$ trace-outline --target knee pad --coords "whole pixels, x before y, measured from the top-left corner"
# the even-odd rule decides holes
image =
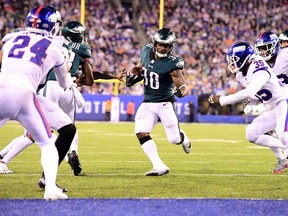
[[[150,135],[143,137],[139,139],[140,145],[141,145],[148,141],[152,139]]]

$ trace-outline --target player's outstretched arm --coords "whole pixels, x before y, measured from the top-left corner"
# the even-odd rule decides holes
[[[117,79],[122,82],[124,81],[124,77],[126,76],[126,69],[124,68],[123,67],[119,73],[115,72],[100,71],[96,70],[98,71],[93,71],[93,76],[94,80],[99,79]]]

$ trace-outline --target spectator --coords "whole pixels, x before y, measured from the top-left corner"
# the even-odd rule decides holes
[[[110,121],[111,117],[111,106],[112,104],[111,99],[107,99],[109,100],[106,100],[105,105],[105,121]]]
[[[130,100],[127,105],[126,109],[127,115],[127,117],[126,121],[133,121],[133,116],[135,113],[135,105],[134,101]]]

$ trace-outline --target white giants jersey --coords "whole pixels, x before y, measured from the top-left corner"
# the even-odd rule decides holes
[[[14,86],[18,88],[24,88],[35,92],[39,85],[46,77],[50,69],[64,64],[64,57],[61,50],[64,39],[62,36],[52,36],[37,34],[25,31],[21,31],[11,34],[9,34],[3,38],[4,45],[3,46],[3,50],[2,67],[0,75],[0,84],[5,85]]]
[[[288,84],[288,47],[286,48],[284,48],[280,49],[278,53],[274,64],[272,67],[273,72],[275,73],[278,78],[279,79],[280,79],[283,84]]]
[[[250,64],[247,73],[244,77],[242,72],[236,73],[237,80],[246,88],[232,95],[220,97],[220,104],[223,105],[229,104],[244,100],[250,98],[257,99],[264,104],[266,111],[273,109],[278,102],[284,99],[283,90],[275,74],[273,73],[271,68],[262,57],[256,55],[254,61]]]

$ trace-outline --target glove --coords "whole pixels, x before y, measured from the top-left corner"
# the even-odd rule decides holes
[[[244,109],[244,114],[247,115],[252,115],[253,111],[253,106],[252,106],[248,104],[247,104]]]
[[[177,87],[174,91],[174,95],[175,95],[180,98],[184,97],[183,92],[178,88]]]
[[[72,87],[71,86],[73,92],[75,101],[78,108],[83,109],[85,106],[85,102],[86,104],[85,100],[80,92],[75,86],[74,84]]]
[[[210,95],[208,98],[208,102],[212,104],[216,103],[214,104],[220,104],[219,98],[220,100],[220,95]]]
[[[140,81],[144,79],[144,77],[142,76],[135,75],[128,73],[126,76],[126,86],[129,87],[133,86],[135,84]]]

